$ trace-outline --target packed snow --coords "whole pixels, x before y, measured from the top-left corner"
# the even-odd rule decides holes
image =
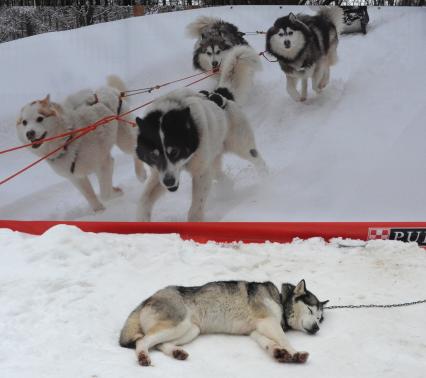
[[[289,340],[296,349],[308,351],[311,356],[305,365],[281,364],[274,361],[248,336],[203,335],[184,347],[190,356],[187,361],[177,361],[157,351],[151,353],[153,367],[139,367],[133,350],[118,347],[118,336],[125,319],[136,305],[162,287],[172,284],[193,286],[215,280],[230,280],[271,281],[278,285],[284,282],[296,283],[304,277],[308,288],[322,300],[330,299],[329,305],[350,304],[387,304],[424,299],[426,253],[415,244],[390,241],[369,241],[365,247],[339,248],[339,239],[328,243],[318,237],[304,241],[297,239],[289,244],[268,243],[262,244],[200,244],[183,240],[177,235],[125,235],[85,233],[74,227],[59,225],[40,236],[32,236],[4,229],[0,230],[0,376],[10,378],[65,378],[86,377],[90,378],[183,377],[310,377],[424,377],[426,348],[424,318],[425,304],[391,309],[344,309],[326,310],[320,331],[314,336],[295,331],[288,331]]]
[[[338,49],[339,63],[331,69],[331,83],[320,96],[310,91],[307,103],[295,103],[285,91],[285,79],[277,63],[262,62],[263,71],[256,75],[252,93],[244,108],[256,133],[258,148],[269,165],[270,175],[260,179],[248,163],[230,155],[225,162],[225,169],[234,181],[234,185],[214,186],[207,205],[206,221],[414,221],[425,220],[424,196],[426,177],[422,172],[422,164],[426,159],[426,151],[424,147],[426,111],[424,99],[426,55],[426,8],[369,8],[370,18],[367,35],[357,34],[342,36]],[[39,99],[50,93],[53,99],[59,101],[79,89],[103,85],[108,74],[114,73],[123,77],[129,88],[140,88],[173,80],[193,73],[192,62],[193,41],[185,36],[184,27],[200,15],[217,16],[234,23],[243,31],[267,30],[276,18],[291,11],[313,13],[310,8],[269,6],[235,6],[202,9],[134,18],[80,29],[36,36],[0,45],[0,149],[18,145],[14,124],[21,106],[34,99]],[[0,218],[6,219],[136,220],[136,204],[144,187],[134,177],[131,159],[115,150],[116,162],[115,183],[124,189],[125,195],[106,204],[106,211],[95,214],[74,187],[57,175],[43,163],[0,187]],[[153,221],[185,221],[190,201],[190,178],[185,174],[178,193],[167,193],[157,204],[153,212]],[[0,180],[36,159],[29,150],[0,155]],[[132,98],[134,107],[181,84],[177,84],[153,93]],[[257,52],[264,50],[264,36],[246,36]],[[213,82],[205,81],[195,84],[194,89],[212,88]]]

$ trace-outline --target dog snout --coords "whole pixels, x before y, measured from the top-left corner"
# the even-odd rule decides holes
[[[289,40],[285,40],[284,42],[284,46],[287,48],[290,48],[291,44]]]
[[[163,182],[165,186],[169,188],[170,187],[175,187],[176,185],[176,180],[174,176],[170,174],[166,174],[163,179]]]
[[[215,68],[217,68],[219,64],[217,61],[213,61],[212,63],[212,67]]]
[[[311,325],[313,326],[307,331],[311,334],[316,334],[319,330],[320,329],[318,325],[319,324],[314,323],[316,324]]]
[[[30,130],[26,132],[26,136],[28,140],[33,141],[31,140],[35,139],[35,132],[34,130]]]

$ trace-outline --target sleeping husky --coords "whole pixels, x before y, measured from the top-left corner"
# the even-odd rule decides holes
[[[242,335],[249,335],[273,358],[279,362],[288,362],[305,363],[309,353],[296,351],[290,344],[284,331],[294,329],[313,334],[317,333],[323,318],[323,307],[328,301],[320,302],[315,295],[306,289],[305,281],[301,280],[297,286],[282,283],[281,291],[271,282],[262,283],[241,281],[226,281],[214,282],[195,287],[169,286],[159,291],[141,303],[128,317],[121,332],[119,342],[122,347],[135,348],[139,365],[146,366],[151,364],[149,349],[156,348],[168,355],[180,360],[186,359],[189,355],[180,346],[193,340],[200,334],[220,333]]]
[[[239,93],[246,82],[246,77],[258,64],[258,55],[244,45],[235,48],[223,64],[219,86],[213,93],[205,92],[199,93],[187,88],[176,90],[155,100],[147,110],[143,118],[136,118],[139,129],[137,145],[137,154],[141,160],[152,167],[150,176],[144,189],[138,210],[138,221],[150,221],[152,208],[156,201],[166,190],[173,192],[178,189],[182,169],[188,170],[192,177],[192,203],[187,217],[188,221],[203,221],[205,204],[213,179],[223,177],[221,166],[222,155],[226,152],[231,152],[253,163],[262,174],[266,169],[265,163],[256,148],[254,135],[245,114],[234,101],[234,93]]]
[[[266,50],[277,58],[279,63],[287,78],[287,90],[290,96],[296,101],[305,101],[307,97],[307,79],[312,78],[312,89],[318,93],[328,84],[330,76],[330,67],[337,62],[337,51],[338,37],[343,27],[343,10],[339,7],[322,7],[315,17],[303,14],[295,15],[291,13],[287,16],[277,19],[274,24],[268,31],[266,37]],[[298,80],[302,80],[301,94],[296,88]]]
[[[32,152],[39,156],[45,156],[73,138],[70,136],[46,142],[42,139],[51,137],[84,127],[95,122],[104,117],[123,113],[128,110],[128,105],[120,97],[120,92],[125,90],[123,82],[117,76],[109,76],[108,85],[95,91],[87,90],[80,91],[68,97],[63,104],[59,104],[51,101],[49,95],[44,99],[31,102],[22,108],[17,123],[17,134],[22,143],[33,142],[32,146],[28,147]],[[96,173],[100,187],[100,196],[102,200],[108,200],[122,194],[121,188],[113,187],[112,181],[113,171],[113,159],[111,155],[111,149],[115,144],[124,152],[134,156],[135,173],[141,182],[146,176],[143,164],[135,155],[137,131],[125,122],[113,120],[106,125],[101,126],[62,148],[45,160],[56,173],[70,180],[86,199],[94,211],[104,210],[104,206],[97,197],[87,175]]]

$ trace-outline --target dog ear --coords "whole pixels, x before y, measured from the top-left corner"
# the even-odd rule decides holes
[[[40,99],[40,103],[42,106],[46,106],[46,107],[50,105],[50,94],[47,94],[45,98],[41,100]]]
[[[143,119],[139,118],[141,117],[136,117],[136,122],[139,128],[141,128],[143,124]]]
[[[292,13],[291,13],[287,16],[289,17],[289,21],[293,23],[296,22],[296,16]]]
[[[298,297],[304,295],[306,292],[306,286],[305,281],[303,278],[297,285],[294,290],[294,293],[296,297]]]

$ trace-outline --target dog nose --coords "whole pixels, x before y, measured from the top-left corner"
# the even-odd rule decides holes
[[[167,187],[172,187],[176,186],[176,181],[174,177],[175,176],[169,175],[171,174],[166,174],[163,180],[164,185]]]
[[[291,44],[289,40],[285,40],[284,42],[284,46],[287,48],[289,48]]]
[[[212,64],[213,68],[216,68],[218,66],[218,62],[217,61],[213,61]]]
[[[33,140],[35,137],[35,131],[33,130],[28,131],[26,132],[26,136],[29,140]]]
[[[310,334],[314,334],[318,332],[319,330],[319,326],[316,324],[314,324],[309,331]]]

